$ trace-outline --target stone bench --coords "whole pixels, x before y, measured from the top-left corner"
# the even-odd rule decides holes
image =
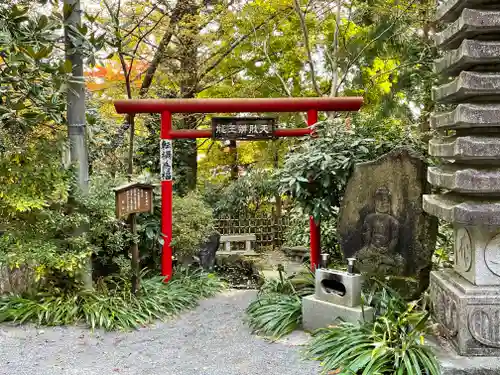
[[[220,252],[217,254],[232,253],[230,254],[237,253],[241,253],[238,251],[231,251],[231,242],[245,242],[245,249],[244,253],[250,254],[254,253],[252,249],[252,242],[256,241],[256,234],[238,234],[236,235],[224,235],[220,237],[220,242],[224,244],[224,252]]]

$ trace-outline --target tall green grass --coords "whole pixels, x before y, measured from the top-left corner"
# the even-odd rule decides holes
[[[425,307],[420,305],[421,301],[406,302],[393,290],[386,285],[379,283],[375,294],[370,293],[367,299],[378,313],[374,320],[358,324],[342,322],[337,325],[316,331],[312,341],[309,345],[306,352],[308,358],[321,361],[323,366],[323,374],[334,373],[344,375],[440,375],[440,368],[438,362],[431,348],[425,345],[424,337],[429,328],[428,320],[429,314]]]
[[[185,270],[176,272],[172,280],[165,284],[162,277],[143,278],[139,293],[135,295],[131,293],[129,281],[123,280],[118,280],[114,282],[98,283],[94,291],[76,291],[69,293],[56,293],[44,292],[26,296],[8,295],[0,297],[0,322],[10,321],[18,323],[33,322],[38,324],[51,326],[83,323],[92,329],[101,328],[108,330],[125,330],[134,329],[149,324],[156,320],[162,320],[196,306],[200,299],[211,296],[224,289],[224,285],[214,274],[207,274],[200,271],[191,272]]]
[[[295,275],[286,278],[281,270],[278,279],[267,279],[261,287],[257,299],[251,302],[246,311],[247,316],[246,321],[255,333],[262,335],[275,340],[299,328],[302,322],[302,304],[301,297],[314,293],[314,275],[310,270],[307,269]]]

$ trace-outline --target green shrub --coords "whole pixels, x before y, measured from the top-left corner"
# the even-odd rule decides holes
[[[314,274],[308,269],[305,270],[289,277],[285,277],[281,269],[278,280],[273,278],[265,280],[259,291],[257,299],[251,302],[246,311],[247,317],[247,322],[254,332],[265,336],[272,339],[277,339],[291,332],[300,327],[302,320],[302,297],[314,293]]]
[[[198,193],[190,192],[185,197],[174,196],[173,207],[173,221],[172,246],[177,256],[182,255],[194,255],[198,252],[200,243],[204,241],[215,231],[214,222],[211,209],[204,203],[203,199]]]
[[[213,295],[222,289],[223,285],[218,278],[211,274],[205,274],[200,271],[192,272],[178,270],[170,282],[165,284],[162,277],[144,278],[138,295],[132,295],[130,285],[127,279],[97,283],[96,290],[92,292],[79,290],[69,292],[51,293],[46,292],[23,296],[13,295],[0,296],[0,322],[11,321],[18,323],[31,322],[51,326],[84,323],[91,328],[102,328],[107,330],[128,329],[136,328],[150,323],[157,319],[162,319],[177,314],[185,309],[195,307],[199,299]]]
[[[284,235],[285,246],[309,246],[310,236],[309,215],[303,212],[300,207],[295,207],[287,214],[290,220],[285,230]],[[342,259],[337,237],[337,222],[336,217],[331,217],[321,221],[321,243],[323,251],[338,259]]]
[[[346,130],[344,124],[325,122],[316,124],[318,138],[308,138],[300,143],[295,150],[287,155],[282,169],[279,173],[280,189],[281,193],[291,195],[307,214],[314,216],[316,220],[324,220],[337,216],[346,185],[356,163],[373,160],[396,147],[404,145],[420,150],[421,144],[417,138],[412,137],[401,129],[395,133],[389,133],[387,129],[375,130],[358,123],[353,130]],[[357,122],[361,115],[353,116]]]
[[[342,322],[334,326],[316,331],[306,353],[309,358],[322,361],[325,374],[337,370],[339,374],[350,375],[358,374],[369,375],[419,375],[423,374],[434,375],[440,374],[439,365],[431,349],[424,345],[424,336],[427,332],[429,315],[427,311],[418,309],[419,301],[408,303],[391,290],[384,287],[372,301],[376,311],[380,313],[373,321],[363,323],[359,325],[350,323]]]
[[[273,339],[277,339],[292,332],[300,326],[302,320],[301,305],[301,298],[296,295],[268,294],[261,296],[250,304],[246,310],[247,316],[247,322],[254,332]]]
[[[441,268],[445,267],[448,268],[453,266],[453,230],[452,226],[448,223],[444,222],[440,222],[439,229],[435,251],[433,255],[433,263],[435,268]]]
[[[48,283],[47,287],[68,288],[78,287],[78,274],[92,254],[94,259],[94,279],[114,273],[125,275],[128,265],[128,249],[133,239],[124,222],[115,217],[115,201],[113,188],[122,181],[111,178],[107,175],[94,175],[91,182],[88,197],[78,196],[73,202],[66,201],[54,202],[46,208],[25,213],[10,221],[5,234],[0,239],[0,262],[16,269],[26,265],[34,269],[38,279],[43,279]],[[76,230],[82,227],[86,229],[83,233],[77,234]],[[70,182],[66,189],[70,188]]]
[[[260,213],[270,213],[273,206],[272,200],[278,193],[278,182],[275,176],[267,170],[253,169],[245,175],[228,184],[216,185],[207,185],[204,194],[204,199],[213,207],[215,216],[226,216],[235,217],[249,215],[254,215]]]
[[[211,209],[204,201],[200,194],[196,192],[191,192],[182,197],[174,194],[173,203],[172,244],[175,257],[180,257],[196,255],[199,249],[199,245],[205,241],[209,235],[215,232],[214,220]],[[138,235],[140,239],[139,246],[143,262],[148,264],[150,268],[158,269],[161,250],[161,230],[160,226],[161,220],[161,197],[159,189],[155,191],[154,202],[154,212],[151,214],[141,214],[138,219]]]

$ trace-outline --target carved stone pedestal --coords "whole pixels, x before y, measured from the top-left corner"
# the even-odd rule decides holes
[[[500,2],[492,0],[448,0],[438,10],[437,19],[448,24],[435,38],[437,44],[444,52],[434,65],[435,71],[441,75],[440,85],[433,90],[432,97],[437,102],[436,111],[431,118],[431,124],[437,134],[429,143],[429,155],[441,159],[442,164],[428,169],[428,182],[446,193],[424,196],[423,207],[425,211],[453,224],[455,241],[454,246],[455,261],[453,270],[431,273],[430,285],[434,319],[440,323],[446,336],[460,355],[485,356],[500,356],[500,119]]]
[[[434,319],[440,324],[447,339],[452,343],[458,354],[465,356],[500,356],[500,289],[495,286],[477,286],[469,282],[452,270],[445,270],[431,273],[431,286],[430,290]]]
[[[373,319],[373,308],[368,306],[364,307],[361,306],[361,287],[363,279],[361,275],[357,274],[352,274],[341,271],[318,268],[315,274],[315,294],[302,298],[303,328],[308,331],[313,331],[320,328],[324,328],[339,321],[357,323]]]

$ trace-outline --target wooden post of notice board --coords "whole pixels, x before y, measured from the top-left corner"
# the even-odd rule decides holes
[[[128,215],[128,221],[130,226],[130,230],[134,238],[137,234],[136,221],[136,213],[153,212],[153,185],[141,183],[129,183],[129,184],[118,187],[114,189],[115,193],[115,199],[116,213],[117,219]],[[140,283],[140,264],[138,244],[136,240],[134,239],[131,248],[132,288],[132,293],[136,294],[139,289]]]

